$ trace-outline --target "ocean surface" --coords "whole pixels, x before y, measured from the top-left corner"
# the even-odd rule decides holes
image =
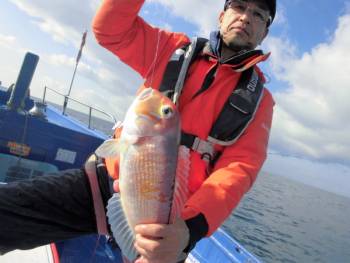
[[[265,173],[261,173],[254,186],[228,220],[224,223],[224,228],[248,250],[264,262],[303,263],[313,262],[346,263],[350,263],[350,199],[296,182],[285,177]]]
[[[113,133],[113,127],[115,124],[114,122],[110,120],[106,120],[101,118],[101,114],[95,111],[92,111],[90,122],[89,121],[89,117],[90,116],[85,113],[88,112],[88,108],[85,108],[83,112],[78,111],[73,109],[69,107],[69,103],[67,108],[65,114],[71,117],[72,117],[80,122],[84,125],[88,127],[90,126],[91,129],[100,131],[107,135],[107,136],[111,136]],[[48,104],[54,107],[60,111],[64,110],[63,109],[62,105],[60,105],[47,101]]]
[[[262,172],[253,187],[223,226],[226,231],[237,240],[249,251],[258,257],[263,262],[270,263],[350,263],[350,199],[340,196],[294,181],[282,176],[269,174]],[[94,118],[91,124],[95,128],[101,130],[107,134],[111,134],[113,123]],[[86,123],[88,119],[86,115],[70,110],[68,114]]]

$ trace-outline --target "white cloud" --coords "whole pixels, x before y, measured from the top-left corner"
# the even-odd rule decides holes
[[[268,50],[272,50],[271,67],[275,78],[286,82],[288,87],[274,94],[277,103],[272,132],[272,147],[277,148],[284,152],[300,155],[322,160],[350,163],[350,124],[349,120],[350,106],[348,100],[350,96],[349,84],[350,80],[350,58],[348,51],[350,44],[350,15],[346,15],[339,18],[338,28],[329,42],[318,45],[310,52],[305,53],[300,57],[296,56],[295,47],[286,39],[271,38],[267,39],[265,44]]]
[[[263,171],[277,175],[284,176],[309,185],[328,191],[345,196],[350,197],[350,167],[338,164],[320,163],[295,157],[272,154],[270,154],[266,163],[264,164]]]
[[[55,21],[51,19],[45,19],[44,21],[36,22],[34,22],[42,31],[48,33],[48,34],[52,34],[52,38],[56,41],[65,44],[69,44],[68,39],[69,38],[67,32],[65,28]]]
[[[70,40],[79,38],[80,33],[88,27],[90,27],[90,22],[95,10],[92,8],[95,6],[94,2],[90,1],[90,4],[78,4],[74,1],[64,0],[56,1],[34,0],[9,0],[12,2],[20,9],[32,17],[34,22],[37,23],[42,30],[52,35],[56,39],[67,43]]]
[[[80,76],[84,76],[89,79],[95,81],[97,85],[98,84],[102,82],[111,82],[116,81],[116,79],[110,71],[104,68],[98,67],[91,67],[90,65],[83,62],[80,62],[78,66],[79,74]],[[74,68],[76,64],[76,59],[63,54],[51,54],[53,55],[49,55],[48,60],[50,64],[55,66],[58,67],[63,67]]]
[[[187,21],[195,25],[199,28],[198,34],[203,35],[208,35],[208,33],[217,27],[218,23],[218,19],[219,15],[222,10],[224,5],[224,1],[200,0],[194,0],[190,1],[186,0],[152,0],[148,2],[154,2],[159,3],[169,8],[174,15],[181,17]]]
[[[0,45],[8,47],[8,46],[12,46],[16,41],[16,37],[11,35],[1,35],[0,33]]]
[[[163,25],[163,29],[167,30],[168,31],[173,31],[172,27],[173,26],[168,23],[166,23]]]
[[[0,77],[1,85],[7,87],[14,83],[16,79],[20,69],[21,64],[20,60],[13,59],[15,58],[22,57],[26,50],[21,47],[17,42],[18,40],[16,36],[10,35],[6,35],[0,34],[0,51],[1,61],[5,62],[0,64]]]
[[[286,15],[287,12],[285,7],[284,7],[283,3],[278,3],[277,8],[277,10],[275,18],[273,22],[273,24],[274,26],[279,25],[286,25],[288,22]]]

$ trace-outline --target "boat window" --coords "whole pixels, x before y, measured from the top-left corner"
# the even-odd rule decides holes
[[[46,173],[54,172],[59,171],[57,167],[53,165],[48,163],[31,160],[24,159],[16,156],[5,154],[0,153],[0,182],[4,183],[31,178],[42,175]]]

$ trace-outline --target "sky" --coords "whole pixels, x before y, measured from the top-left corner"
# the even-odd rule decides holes
[[[326,190],[350,197],[350,102],[350,55],[348,51],[350,46],[350,1],[338,0],[279,0],[276,18],[268,36],[259,48],[271,53],[269,61],[260,65],[268,79],[267,86],[272,93],[275,100],[274,117],[269,146],[269,155],[264,167],[265,171],[289,177]],[[139,76],[110,53],[97,44],[91,31],[91,22],[101,0],[72,0],[1,0],[0,5],[0,80],[5,87],[15,82],[25,53],[29,51],[39,55],[40,59],[31,87],[31,95],[42,97],[45,85],[64,94],[68,92],[83,31],[88,30],[88,35],[71,93],[73,98],[113,114],[117,119],[122,120],[126,110],[142,80]],[[223,6],[224,1],[202,0],[147,0],[141,11],[140,15],[152,25],[178,32],[184,32],[191,37],[196,36],[206,36],[218,27],[218,16]],[[61,104],[63,100],[53,93],[47,93],[48,99]]]

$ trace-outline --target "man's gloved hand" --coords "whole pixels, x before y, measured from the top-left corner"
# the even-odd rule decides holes
[[[136,236],[135,247],[141,256],[135,263],[175,263],[181,260],[185,259],[186,255],[182,251],[187,247],[189,240],[189,231],[186,224],[183,219],[177,218],[173,224],[141,224],[136,226],[135,229]]]

